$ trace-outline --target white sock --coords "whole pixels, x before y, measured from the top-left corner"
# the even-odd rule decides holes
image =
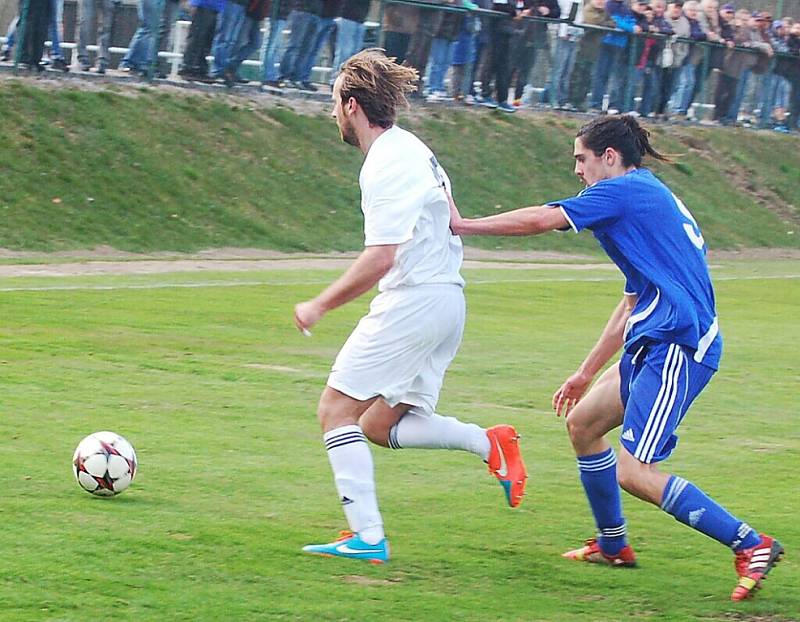
[[[327,432],[323,437],[334,476],[336,486],[350,529],[368,544],[375,545],[384,538],[383,523],[378,507],[374,477],[374,470],[372,456],[364,435],[359,425],[346,425]]]
[[[464,423],[453,417],[445,416],[434,413],[429,415],[418,413],[411,409],[390,429],[389,440],[389,446],[394,449],[407,448],[442,449],[452,449],[468,451],[481,457],[484,461],[488,460],[490,449],[490,444],[485,430],[476,424]]]

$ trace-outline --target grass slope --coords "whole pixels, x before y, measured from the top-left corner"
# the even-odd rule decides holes
[[[362,230],[357,178],[362,155],[340,142],[334,123],[323,113],[302,115],[282,106],[267,107],[242,99],[107,86],[105,90],[49,89],[12,80],[0,84],[0,145],[0,248],[37,251],[83,249],[105,244],[129,251],[188,250],[228,246],[320,251],[357,249],[361,246]],[[797,137],[764,133],[675,128],[655,128],[655,143],[662,151],[683,154],[677,166],[656,165],[656,169],[695,215],[711,248],[800,247],[800,152]],[[572,195],[580,188],[572,172],[571,145],[579,120],[546,114],[505,117],[480,111],[433,109],[402,120],[431,145],[453,180],[456,198],[465,215],[484,214]],[[590,236],[551,236],[535,239],[476,239],[473,243],[483,247],[599,251]]]
[[[626,515],[641,567],[632,571],[576,564],[558,556],[594,531],[562,424],[549,410],[549,397],[592,345],[619,295],[621,280],[607,271],[468,271],[470,313],[463,346],[447,377],[439,410],[488,426],[503,420],[518,425],[532,478],[527,502],[514,511],[503,506],[501,490],[477,457],[459,452],[374,449],[380,500],[395,555],[386,567],[302,556],[301,545],[331,536],[344,525],[313,411],[333,355],[367,304],[366,298],[331,313],[306,340],[290,324],[292,304],[317,292],[332,272],[209,274],[0,280],[0,368],[2,392],[0,475],[4,485],[0,537],[0,621],[179,620],[528,621],[650,620],[665,621],[797,620],[800,609],[797,503],[799,446],[796,396],[796,318],[800,289],[792,263],[724,265],[714,270],[726,347],[723,368],[681,425],[679,449],[665,467],[697,482],[755,527],[779,536],[788,552],[755,600],[735,605],[727,599],[735,581],[730,551],[626,495]],[[131,489],[112,501],[93,498],[80,490],[70,474],[71,451],[84,434],[101,429],[117,430],[136,444],[141,468]]]

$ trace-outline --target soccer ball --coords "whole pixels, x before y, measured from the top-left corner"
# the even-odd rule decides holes
[[[123,492],[134,479],[137,467],[137,460],[134,448],[125,438],[113,432],[101,431],[85,437],[78,445],[73,456],[73,472],[80,486],[89,493],[99,496],[110,497]]]

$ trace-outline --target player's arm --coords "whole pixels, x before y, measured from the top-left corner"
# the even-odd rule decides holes
[[[554,230],[561,230],[570,228],[570,224],[560,209],[544,206],[535,206],[522,208],[507,212],[477,219],[466,219],[461,216],[451,196],[448,194],[450,206],[450,228],[455,235],[509,235],[513,236],[532,235]]]
[[[398,245],[376,245],[366,247],[346,272],[317,296],[311,300],[297,304],[295,308],[294,321],[299,330],[311,328],[327,312],[345,304],[373,288],[378,282],[393,266]]]
[[[614,310],[597,342],[581,364],[576,372],[571,375],[553,395],[552,404],[558,416],[562,414],[567,415],[574,406],[582,397],[596,375],[619,350],[623,346],[625,326],[636,303],[637,296],[626,294]]]

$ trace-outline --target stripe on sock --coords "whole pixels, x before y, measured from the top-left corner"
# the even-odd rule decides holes
[[[661,506],[664,511],[671,513],[674,505],[676,501],[688,484],[687,480],[676,476],[672,476],[665,491]]]
[[[602,528],[600,531],[600,536],[607,538],[620,538],[626,536],[626,524],[624,523],[620,525],[615,527]]]
[[[388,441],[389,448],[394,449],[400,449],[402,448],[397,439],[397,423],[391,427],[389,432]]]
[[[578,457],[577,460],[579,471],[584,472],[593,472],[607,469],[615,465],[617,461],[615,453],[611,447],[605,453],[588,459],[585,457]]]
[[[362,431],[348,431],[326,439],[325,440],[325,444],[326,450],[330,450],[339,447],[353,443],[360,442],[366,442],[366,438]]]

